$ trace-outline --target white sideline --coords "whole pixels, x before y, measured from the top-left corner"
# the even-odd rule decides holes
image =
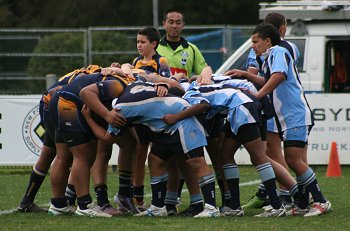
[[[260,180],[253,180],[255,181],[250,181],[241,183],[238,185],[243,186],[248,186],[258,184],[260,183]],[[17,208],[15,208],[8,210],[0,211],[0,216],[2,215],[6,215],[14,213],[18,211]],[[153,195],[150,193],[147,194],[146,193],[144,197],[147,198],[151,197]],[[188,191],[187,189],[183,189],[182,192],[186,192]],[[47,204],[45,205],[39,205],[42,206],[48,206]],[[112,200],[114,199],[109,198]],[[218,186],[215,187],[218,188]]]

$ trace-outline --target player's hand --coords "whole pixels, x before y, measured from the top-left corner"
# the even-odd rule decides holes
[[[119,72],[120,72],[120,68],[116,67],[105,67],[107,68],[102,68],[101,70],[101,74],[104,75],[110,75],[115,74]]]
[[[120,63],[116,62],[114,62],[109,66],[111,67],[115,67],[120,68],[121,67]]]
[[[127,121],[126,120],[119,112],[121,110],[117,109],[111,109],[107,114],[105,118],[106,121],[116,127],[121,127],[125,125]]]
[[[175,124],[178,120],[178,118],[176,114],[168,114],[164,116],[161,118],[166,124]]]
[[[244,78],[246,74],[246,71],[238,70],[239,69],[235,69],[231,70],[225,73],[225,75],[228,75],[232,77],[233,78]]]
[[[202,75],[199,75],[196,81],[197,81],[198,86],[207,85],[213,84],[212,83],[212,81],[210,79],[202,78]]]
[[[91,117],[91,112],[89,108],[84,104],[81,110],[81,112],[85,118],[87,118]]]
[[[158,85],[156,86],[157,94],[159,97],[162,97],[168,94],[168,87],[165,85]]]

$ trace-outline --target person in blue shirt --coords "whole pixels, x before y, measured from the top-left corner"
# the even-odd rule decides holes
[[[136,215],[139,216],[166,216],[167,212],[164,201],[166,193],[166,185],[168,177],[165,166],[166,162],[177,155],[193,172],[198,178],[205,202],[204,210],[194,217],[212,217],[219,216],[219,211],[216,207],[215,196],[215,179],[213,174],[205,162],[203,147],[207,144],[204,130],[197,119],[192,115],[205,111],[210,107],[209,104],[204,104],[193,107],[185,100],[179,97],[169,94],[163,97],[157,97],[154,84],[138,81],[129,85],[122,94],[113,102],[113,106],[126,120],[126,125],[131,126],[142,124],[147,126],[154,134],[151,140],[153,144],[151,148],[150,156],[154,156],[149,163],[152,191],[152,204],[150,208]],[[110,126],[107,134],[103,128],[98,128],[94,122],[87,117],[87,121],[98,137],[107,141],[113,139],[113,136],[117,137],[125,128],[116,127]],[[176,114],[179,116],[175,118],[168,114]]]
[[[254,30],[251,37],[253,43],[252,47],[257,55],[264,57],[264,62],[262,68],[264,72],[264,79],[265,83],[256,95],[258,99],[263,97],[269,95],[274,107],[278,129],[283,141],[285,158],[288,165],[296,174],[298,190],[300,199],[295,207],[288,211],[288,215],[316,216],[327,213],[331,210],[331,204],[323,195],[321,191],[314,172],[309,166],[304,157],[307,152],[307,144],[309,133],[314,123],[313,116],[303,91],[294,60],[288,50],[278,45],[280,41],[280,36],[276,28],[270,24],[263,23],[258,25]],[[311,208],[309,206],[309,193],[313,195],[314,202]]]
[[[266,142],[266,152],[269,157],[284,167],[288,172],[288,166],[282,153],[281,142],[274,116],[273,118],[267,119],[266,124],[267,129]],[[282,14],[273,12],[267,15],[264,20],[265,23],[270,23],[276,27],[281,37],[279,44],[279,46],[286,48],[294,60],[296,65],[299,59],[300,53],[296,45],[283,39],[286,33],[287,24],[286,19]],[[295,179],[282,168],[275,169],[275,174],[283,174],[283,181],[287,183],[288,187],[279,180],[279,195],[286,206],[292,206],[292,198],[297,200],[298,196],[298,192]],[[247,61],[247,70],[254,77],[246,76],[253,81],[258,79],[263,80],[264,73],[263,72],[262,65],[264,61],[264,57],[255,55],[255,50],[251,49]],[[261,183],[258,188],[258,190],[254,196],[242,207],[247,208],[259,208],[269,203],[264,185]],[[255,76],[259,74],[259,78]],[[236,71],[230,72],[235,73]]]
[[[240,206],[239,191],[239,177],[233,155],[242,143],[250,155],[252,162],[256,167],[262,180],[267,187],[272,206],[273,206],[272,213],[268,216],[275,216],[277,217],[285,215],[285,210],[278,197],[276,191],[275,175],[266,155],[263,148],[263,144],[260,137],[259,125],[261,121],[261,105],[252,94],[247,91],[239,89],[227,84],[212,84],[199,86],[193,81],[183,98],[189,101],[192,105],[197,104],[205,100],[211,105],[210,110],[204,114],[204,119],[210,119],[219,114],[226,115],[227,120],[225,132],[225,138],[222,145],[221,152],[223,156],[223,163],[224,173],[231,196],[228,204],[223,207],[226,207],[222,214],[226,216],[241,216],[245,213]],[[263,216],[262,213],[256,216]]]

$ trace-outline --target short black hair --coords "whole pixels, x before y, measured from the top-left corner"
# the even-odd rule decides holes
[[[143,35],[147,37],[147,38],[151,43],[155,41],[157,42],[155,49],[157,49],[160,39],[160,35],[158,30],[156,28],[152,27],[144,27],[138,31],[138,35]]]
[[[265,17],[264,22],[265,23],[269,23],[273,25],[278,29],[282,26],[285,25],[286,21],[286,19],[284,15],[278,13],[272,12],[274,13],[270,13]]]
[[[184,90],[177,87],[171,87],[168,89],[168,93],[175,96],[182,97],[185,93],[185,91]]]
[[[175,12],[181,14],[182,16],[183,22],[185,22],[185,16],[183,12],[181,10],[173,8],[169,8],[168,11],[167,9],[163,15],[163,21],[166,21],[167,17],[168,14],[171,13]]]
[[[259,37],[260,37],[265,40],[265,39],[270,38],[271,42],[273,46],[278,45],[280,42],[280,35],[276,27],[269,23],[261,23],[256,26],[252,33],[252,35],[258,33]]]

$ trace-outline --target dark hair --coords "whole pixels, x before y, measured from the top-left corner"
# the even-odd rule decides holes
[[[173,8],[166,10],[164,14],[163,15],[163,21],[166,21],[168,14],[171,13],[175,12],[181,14],[182,16],[183,22],[185,22],[185,16],[183,12],[177,9]]]
[[[274,13],[270,13],[265,17],[264,22],[265,23],[269,23],[273,25],[278,29],[282,26],[285,25],[286,21],[285,16],[281,14],[273,12]]]
[[[270,38],[271,42],[273,46],[278,45],[280,42],[280,36],[278,31],[276,27],[269,23],[261,23],[256,26],[252,33],[252,35],[258,33],[259,37],[260,37],[265,40],[265,39]]]
[[[160,39],[160,35],[158,30],[153,27],[145,27],[143,28],[138,31],[138,35],[143,35],[147,37],[147,38],[151,43],[155,41],[157,42],[157,44],[155,48],[156,49],[157,49]]]
[[[168,89],[168,93],[173,95],[175,96],[182,97],[185,93],[185,91],[184,90],[177,87],[171,87]]]

